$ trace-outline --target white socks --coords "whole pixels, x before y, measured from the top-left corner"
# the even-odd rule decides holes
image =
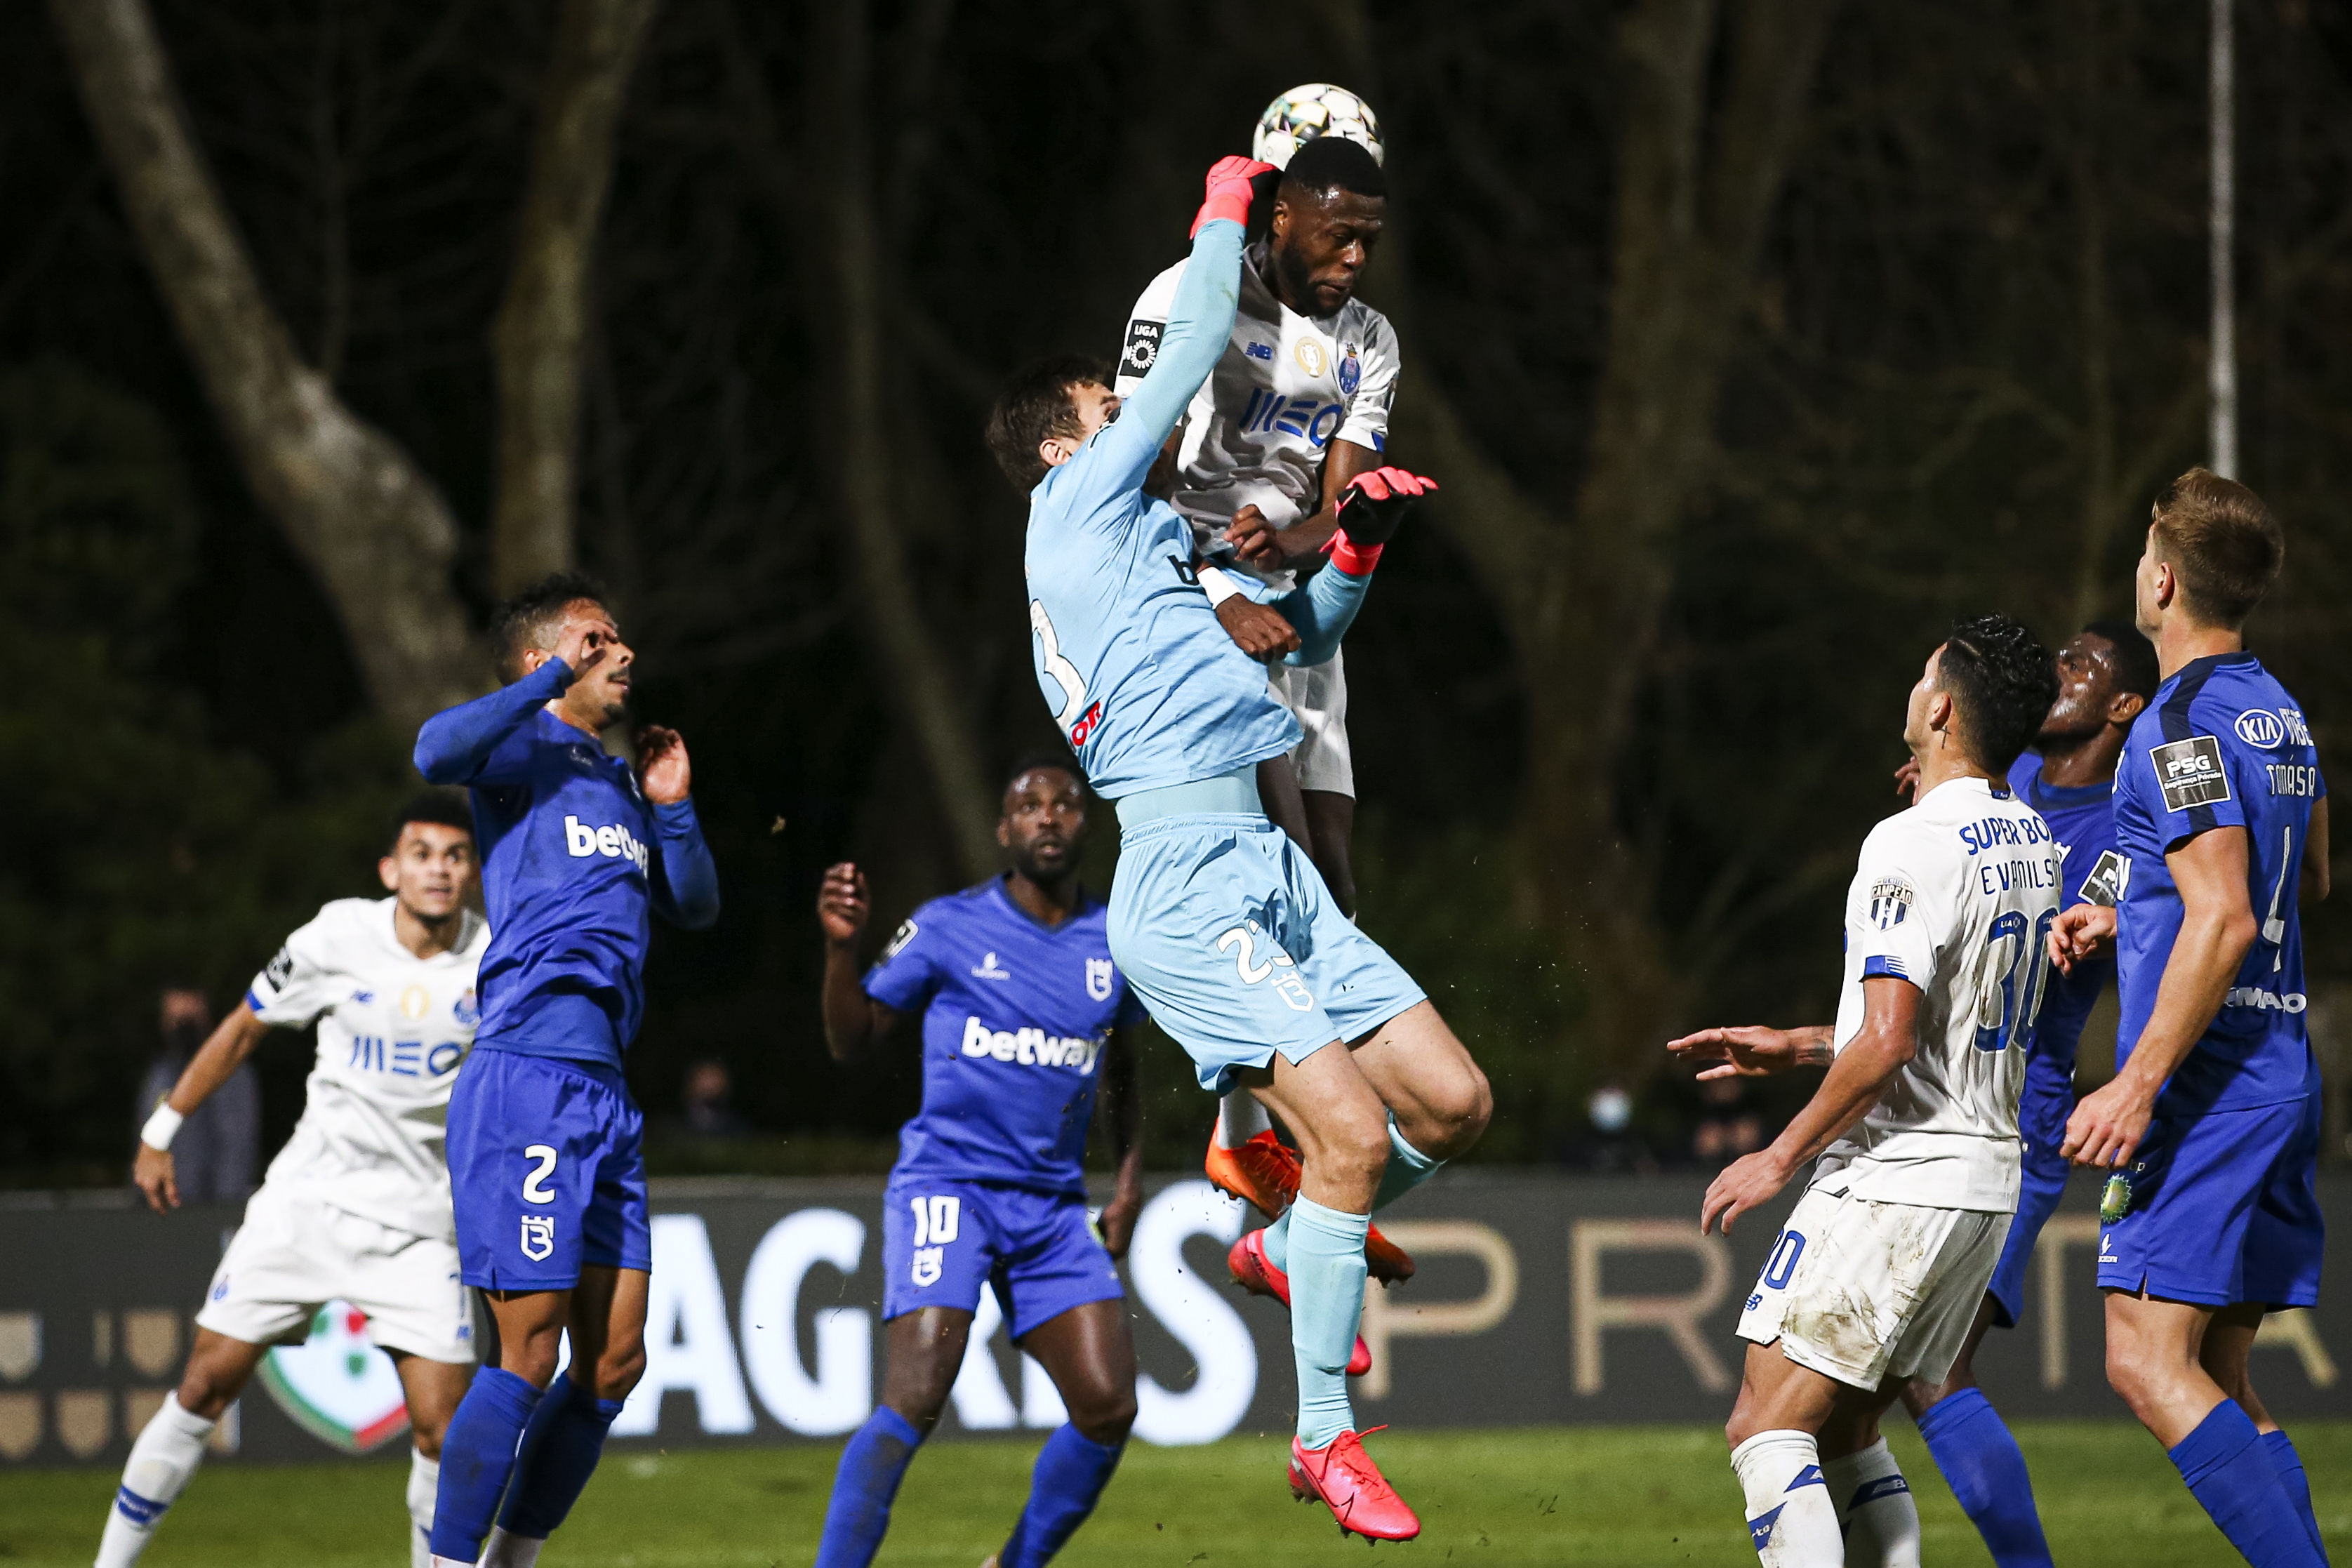
[[[1883,1437],[1869,1447],[1847,1458],[1827,1461],[1822,1467],[1832,1502],[1846,1531],[1846,1563],[1851,1568],[1920,1568],[1920,1522],[1906,1482]]]
[[[430,1535],[435,1513],[440,1468],[437,1458],[428,1458],[420,1451],[411,1447],[412,1465],[404,1496],[412,1524],[411,1549],[411,1568],[431,1568]]]
[[[129,1568],[144,1550],[162,1517],[183,1490],[202,1461],[205,1445],[217,1424],[183,1410],[174,1394],[165,1399],[135,1441],[113,1506],[110,1510],[95,1568]]]
[[[1235,1089],[1222,1097],[1215,1135],[1217,1145],[1228,1149],[1238,1147],[1261,1131],[1271,1131],[1270,1116],[1251,1092],[1244,1089]]]
[[[1763,1568],[1843,1568],[1847,1558],[1837,1510],[1824,1479],[1814,1435],[1798,1430],[1773,1430],[1756,1434],[1734,1450],[1730,1460],[1744,1489],[1748,1523]]]
[[[479,1568],[535,1568],[541,1552],[546,1544],[546,1539],[509,1535],[501,1526],[494,1526],[485,1542]]]

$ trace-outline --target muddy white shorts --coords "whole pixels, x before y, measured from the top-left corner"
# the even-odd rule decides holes
[[[1807,1192],[1789,1218],[1740,1316],[1738,1334],[1759,1345],[1779,1342],[1785,1358],[1853,1387],[1874,1390],[1890,1376],[1941,1382],[1956,1358],[1999,1259],[2012,1216],[2009,1214],[1876,1202],[1851,1195],[1843,1173],[1827,1178]]]
[[[248,1201],[243,1223],[222,1258],[196,1321],[199,1326],[252,1344],[292,1344],[306,1341],[319,1309],[340,1298],[367,1315],[366,1335],[379,1347],[451,1363],[472,1363],[476,1355],[469,1297],[461,1280],[455,1240],[415,1236],[266,1184]]]
[[[1302,668],[1277,663],[1270,668],[1270,686],[1275,696],[1295,715],[1304,731],[1304,739],[1289,753],[1301,790],[1328,792],[1355,797],[1351,754],[1346,727],[1347,690],[1342,653],[1337,652],[1324,664]]]

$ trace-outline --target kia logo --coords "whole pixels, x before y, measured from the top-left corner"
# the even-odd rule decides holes
[[[2240,714],[2235,724],[2236,731],[2246,743],[2259,749],[2269,749],[2278,746],[2285,738],[2284,723],[2277,714],[2270,710],[2253,710]]]

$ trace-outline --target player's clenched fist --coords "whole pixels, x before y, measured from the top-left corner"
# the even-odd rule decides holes
[[[822,880],[816,910],[823,931],[829,942],[845,944],[854,942],[865,928],[871,910],[865,875],[852,863],[843,862],[827,868]]]
[[[1300,639],[1290,621],[1279,612],[1237,594],[1220,602],[1214,608],[1218,620],[1239,647],[1252,658],[1264,661],[1277,659],[1300,646]]]
[[[2053,922],[2047,940],[2050,959],[2063,973],[2071,974],[2075,965],[2096,956],[2113,942],[2117,930],[2116,910],[2111,907],[2083,902],[2063,910]]]
[[[661,726],[648,726],[639,731],[636,740],[639,752],[638,769],[640,787],[647,799],[658,805],[675,804],[687,798],[690,786],[690,763],[679,732]]]
[[[1392,538],[1414,501],[1440,488],[1434,480],[1395,467],[1382,467],[1354,476],[1341,492],[1337,508],[1337,523],[1355,545],[1364,548],[1383,545]]]

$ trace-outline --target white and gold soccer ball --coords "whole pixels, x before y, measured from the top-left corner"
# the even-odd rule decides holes
[[[1361,144],[1371,153],[1376,163],[1385,160],[1378,120],[1370,106],[1352,92],[1329,83],[1310,83],[1293,88],[1276,98],[1262,114],[1254,136],[1253,156],[1261,162],[1285,169],[1299,146],[1319,136],[1332,135]]]

